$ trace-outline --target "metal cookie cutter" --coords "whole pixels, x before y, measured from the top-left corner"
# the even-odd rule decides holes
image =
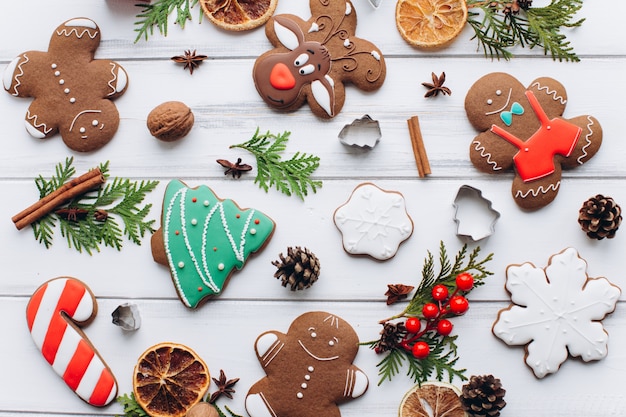
[[[362,118],[356,119],[351,123],[344,126],[338,136],[341,143],[345,145],[371,149],[374,148],[382,136],[380,126],[378,121],[373,119],[368,115],[364,115]]]
[[[479,241],[492,235],[495,230],[495,225],[500,216],[499,212],[493,209],[491,201],[485,198],[480,190],[468,185],[464,185],[459,188],[453,204],[455,211],[454,220],[457,224],[457,236],[475,241]]]

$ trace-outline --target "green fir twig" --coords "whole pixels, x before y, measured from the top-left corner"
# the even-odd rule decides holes
[[[297,152],[288,160],[281,159],[281,154],[285,149],[291,132],[286,131],[277,135],[271,133],[259,134],[258,127],[253,137],[246,142],[230,146],[230,148],[240,148],[246,150],[255,156],[257,164],[257,175],[254,181],[262,189],[267,192],[272,187],[287,195],[296,194],[302,201],[307,194],[309,189],[315,193],[322,185],[322,181],[309,178],[319,166],[320,157],[313,155]]]
[[[126,394],[117,397],[116,401],[123,406],[124,412],[124,417],[150,417],[137,402],[133,393],[129,394],[131,395]]]
[[[493,253],[479,259],[480,246],[469,252],[466,244],[458,251],[453,260],[449,258],[445,244],[440,242],[438,261],[436,264],[434,256],[429,250],[422,269],[422,278],[414,295],[402,312],[380,321],[383,328],[380,339],[361,343],[373,349],[377,353],[386,355],[377,365],[379,369],[379,386],[386,380],[390,381],[407,365],[407,376],[416,383],[421,384],[433,376],[440,381],[446,378],[451,382],[456,376],[462,380],[467,380],[464,374],[466,370],[457,368],[458,355],[456,342],[458,335],[444,335],[438,332],[436,326],[428,327],[436,323],[435,319],[426,319],[423,314],[424,304],[433,303],[432,289],[439,284],[445,286],[451,294],[467,294],[472,289],[484,284],[484,279],[494,273],[486,269],[486,264],[493,259]],[[459,292],[455,279],[461,273],[470,273],[473,278],[473,288]],[[416,318],[425,325],[419,335],[411,334],[405,327],[405,319]],[[411,346],[418,342],[425,342],[429,348],[429,354],[424,358],[416,358],[411,351]]]
[[[124,236],[133,243],[140,245],[142,237],[147,233],[153,233],[155,220],[146,220],[152,205],[140,206],[146,195],[158,185],[158,181],[145,181],[135,182],[128,179],[114,178],[112,182],[96,190],[79,196],[38,220],[32,224],[35,238],[47,248],[52,246],[55,226],[58,224],[61,235],[65,238],[70,248],[74,248],[80,252],[84,251],[91,255],[95,251],[99,252],[101,245],[121,250]],[[72,165],[74,158],[67,158],[64,164],[59,163],[52,178],[45,179],[40,175],[35,180],[41,199],[62,186],[76,173]],[[107,161],[99,167],[104,177],[109,178]],[[65,216],[58,214],[58,209],[62,209],[81,215]]]
[[[522,2],[512,2],[508,0],[466,0],[469,9],[468,22],[476,34],[471,38],[478,41],[478,48],[482,50],[486,57],[508,60],[514,56],[508,49],[518,46],[532,48],[538,47],[543,49],[545,55],[550,55],[553,60],[579,62],[579,58],[561,30],[581,26],[585,19],[574,20],[575,14],[582,8],[582,0],[551,0],[550,4],[544,7],[538,7],[524,6]],[[510,10],[512,3],[519,8],[515,11]]]
[[[192,20],[191,9],[198,4],[198,0],[158,0],[151,4],[137,4],[136,6],[143,9],[136,16],[137,20],[135,23],[137,35],[135,42],[138,42],[142,37],[147,41],[149,36],[153,35],[155,26],[162,35],[167,36],[169,16],[175,11],[176,15],[174,22],[184,29],[186,22]],[[199,19],[201,22],[203,13],[200,8]]]

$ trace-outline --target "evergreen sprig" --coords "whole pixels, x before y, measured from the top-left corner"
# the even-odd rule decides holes
[[[402,343],[407,341],[404,326],[404,320],[411,317],[419,318],[421,322],[427,322],[422,313],[425,303],[433,303],[432,290],[436,285],[445,285],[452,294],[456,286],[456,278],[459,273],[471,273],[474,280],[473,288],[483,285],[484,279],[494,273],[486,269],[486,264],[493,259],[493,253],[479,260],[480,247],[476,247],[469,254],[466,244],[458,251],[453,261],[450,260],[444,242],[440,242],[437,272],[435,258],[429,250],[422,269],[422,279],[416,290],[415,294],[401,313],[380,321],[383,326],[391,324],[403,329],[402,334],[403,341],[388,338],[361,343],[386,356],[376,365],[379,369],[379,385],[399,374],[404,365],[408,365],[407,376],[419,385],[425,382],[433,375],[440,381],[447,377],[451,383],[455,376],[465,381],[465,369],[459,369],[455,366],[458,360],[457,343],[457,335],[442,335],[434,329],[429,329],[419,336],[419,341],[427,343],[431,351],[426,358],[418,359]],[[413,336],[412,343],[417,342]]]
[[[145,196],[158,185],[158,181],[146,181],[134,182],[128,179],[114,178],[112,182],[97,190],[77,197],[60,208],[82,213],[74,219],[67,216],[62,216],[53,212],[48,214],[32,224],[35,238],[47,248],[52,246],[55,227],[58,223],[61,235],[65,238],[70,248],[74,248],[80,252],[84,251],[91,255],[95,251],[100,251],[100,245],[111,247],[121,250],[124,236],[133,243],[140,245],[142,237],[148,232],[153,233],[155,220],[146,220],[152,205],[141,206]],[[54,176],[47,180],[40,175],[35,181],[41,198],[53,192],[67,182],[75,173],[73,166],[73,158],[67,158],[64,164],[59,163],[56,167]],[[99,165],[103,175],[108,178],[108,162]],[[118,218],[122,222],[123,228],[118,222]]]
[[[142,408],[137,402],[133,393],[129,394],[131,395],[126,394],[117,397],[116,401],[123,406],[124,410],[124,417],[150,417]]]
[[[322,181],[309,178],[319,166],[320,157],[313,155],[297,152],[288,160],[282,160],[280,155],[285,149],[291,133],[287,131],[277,135],[271,133],[259,134],[258,127],[253,137],[246,142],[230,146],[230,148],[240,148],[246,150],[255,156],[257,164],[257,175],[254,181],[266,192],[272,187],[289,196],[295,193],[302,201],[308,194],[309,187],[315,193],[322,185]]]
[[[581,26],[585,19],[573,20],[575,15],[582,8],[582,0],[551,0],[550,4],[544,7],[519,7],[518,12],[511,12],[511,0],[466,0],[469,9],[468,22],[476,34],[471,39],[477,39],[479,46],[487,57],[508,60],[514,56],[508,49],[517,45],[531,49],[538,47],[543,49],[545,55],[550,54],[553,60],[579,62],[579,58],[575,53],[571,44],[566,38],[561,29]]]
[[[191,9],[198,4],[198,0],[158,0],[151,4],[137,4],[136,6],[142,8],[141,12],[137,14],[136,18],[139,19],[135,22],[137,35],[135,42],[139,41],[142,37],[147,41],[149,36],[153,35],[155,26],[163,36],[167,36],[168,24],[169,16],[176,10],[176,17],[174,22],[183,29],[187,21],[192,21]],[[200,8],[200,14],[199,19],[202,20],[202,11]]]

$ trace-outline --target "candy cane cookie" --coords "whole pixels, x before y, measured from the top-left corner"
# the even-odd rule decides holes
[[[111,371],[79,327],[92,321],[97,313],[97,301],[90,289],[81,281],[68,277],[60,277],[46,282],[35,291],[27,305],[26,314],[28,327],[35,343],[54,370],[81,399],[94,406],[105,406],[117,397],[117,383]]]

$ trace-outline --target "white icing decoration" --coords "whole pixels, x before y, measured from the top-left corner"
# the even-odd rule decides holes
[[[32,136],[36,138],[43,138],[54,129],[48,128],[45,123],[38,123],[38,116],[35,114],[31,116],[30,109],[27,112],[27,117],[25,123],[28,133]],[[38,129],[43,128],[43,132]]]
[[[510,88],[506,102],[500,109],[493,111],[485,113],[485,115],[489,115],[496,114],[501,112],[507,108],[510,102],[511,97],[512,93],[512,88]],[[496,93],[497,96],[501,95],[501,93],[499,89]],[[497,93],[500,92],[500,94]]]
[[[588,156],[588,154],[586,150],[592,143],[590,138],[593,134],[594,133],[592,127],[594,124],[594,122],[591,116],[587,116],[588,121],[587,128],[588,132],[586,136],[585,137],[586,143],[581,149],[583,153],[578,159],[577,157],[577,161],[580,165],[584,163],[583,159]]]
[[[525,192],[518,190],[515,195],[515,198],[527,198],[531,193],[533,197],[537,197],[540,193],[545,194],[551,190],[555,192],[557,191],[560,185],[560,181],[557,182],[546,187],[542,185],[535,189],[530,189]]]
[[[256,229],[252,228],[250,230],[250,234],[253,235],[255,235],[257,233]]]
[[[67,27],[88,27],[95,30],[97,29],[97,25],[96,24],[93,20],[85,18],[78,18],[70,20],[64,24]]]
[[[356,398],[362,396],[366,391],[368,387],[368,379],[365,373],[359,370],[357,370],[354,374],[353,379],[354,383],[352,388],[351,397]]]
[[[343,46],[347,48],[349,47],[351,43],[349,39],[345,39],[344,42]]]
[[[321,357],[317,356],[307,349],[305,345],[304,345],[302,341],[298,340],[298,342],[302,349],[311,357],[319,361],[330,361],[338,359],[340,357],[337,355],[329,357]],[[312,367],[309,367],[309,372],[312,372]]]
[[[226,266],[222,263],[221,263],[219,264],[218,265],[218,270],[223,271],[225,267]]]
[[[605,278],[588,278],[586,271],[586,263],[573,248],[569,248],[558,254],[553,256],[545,269],[537,268],[529,263],[507,267],[507,277],[506,288],[510,293],[513,306],[501,312],[493,328],[495,335],[509,345],[524,345],[528,343],[526,363],[540,379],[550,373],[555,373],[568,356],[579,357],[586,361],[603,359],[607,354],[608,335],[599,321],[615,309],[621,291]]]
[[[98,126],[99,123],[98,120],[93,120],[92,122],[92,126]]]
[[[90,29],[84,29],[80,34],[77,28],[73,28],[69,30],[65,29],[59,30],[56,31],[57,35],[62,36],[70,37],[74,33],[76,37],[80,39],[86,34],[92,39],[93,39],[98,35],[98,31],[91,33]]]
[[[57,67],[57,64],[53,63],[52,65],[51,63],[51,68],[54,69],[58,68]]]
[[[66,82],[65,81],[64,79],[60,79],[59,82],[60,85],[62,85]]]
[[[336,316],[330,315],[324,319],[323,321],[325,324],[328,320],[332,321],[330,323],[330,326],[335,326],[335,328],[339,329],[339,320]]]
[[[492,105],[493,104],[493,100],[491,99],[489,99],[485,102],[489,105]]]
[[[314,21],[308,31],[308,33],[317,32],[319,31],[319,25],[316,23]]]
[[[313,96],[317,102],[328,115],[333,116],[335,110],[331,108],[331,94],[320,80],[316,80],[311,83],[311,89]],[[326,78],[333,87],[334,83],[329,75],[325,75]],[[334,88],[332,93],[334,95]]]
[[[491,153],[486,152],[486,148],[477,140],[476,140],[471,143],[475,145],[474,149],[479,152],[481,157],[486,158],[488,164],[492,165],[494,171],[500,170],[502,169],[496,162],[491,159],[492,155]]]
[[[111,69],[112,79],[108,83],[108,84],[112,91],[107,95],[110,96],[123,91],[126,86],[128,79],[125,70],[114,63],[110,63]]]
[[[9,91],[13,80],[15,80],[15,84],[13,88],[14,93],[10,93],[14,96],[19,96],[18,88],[21,84],[19,78],[24,75],[23,66],[30,60],[26,54],[23,54],[22,57],[18,57],[13,60],[7,67],[4,72],[3,77],[3,83],[5,90]],[[12,78],[13,75],[16,70],[16,65],[19,72]],[[20,62],[23,56],[24,60]]]
[[[335,211],[334,220],[343,237],[343,244],[348,252],[356,254],[366,254],[380,260],[386,260],[394,256],[402,242],[409,238],[413,231],[413,223],[406,211],[404,198],[397,192],[383,190],[372,184],[362,184],[354,190],[349,200]]]
[[[372,49],[371,54],[377,61],[379,61],[381,60],[381,56],[379,52],[375,50],[373,50]]]
[[[182,267],[183,269],[185,265],[183,261],[181,261],[178,263],[178,267],[182,269]]]
[[[538,83],[540,82],[536,82],[531,85],[531,88],[536,87],[539,91],[545,90],[545,94],[550,95],[551,95],[554,101],[558,101],[563,105],[567,103],[567,101],[563,96],[559,95],[557,95],[557,93],[556,89],[554,90],[550,90],[548,86],[542,86]]]
[[[191,224],[194,226],[198,225],[197,224],[197,218],[196,220],[195,218],[191,220]]]
[[[312,366],[310,366],[307,368],[308,372],[312,372],[314,371],[314,367]]]
[[[70,126],[69,131],[73,131],[72,130],[77,119],[77,118],[83,114],[88,113],[100,113],[103,111],[99,110],[84,110],[80,112],[79,112],[74,118]]]
[[[496,90],[496,95],[499,96],[502,94],[501,90]]]
[[[280,42],[287,48],[291,50],[295,49],[299,46],[299,42],[298,38],[295,33],[288,28],[282,25],[275,20],[274,23],[274,29],[277,37]]]
[[[269,404],[265,400],[262,392],[257,394],[251,394],[246,396],[245,403],[245,408],[249,415],[256,417],[276,417],[275,412],[271,408]]]
[[[207,207],[211,204],[210,203],[208,200],[205,200],[203,203],[204,206]]]
[[[265,359],[270,352],[270,350],[274,344],[278,341],[278,337],[273,333],[265,333],[257,339],[256,344],[255,342],[255,347],[257,354]]]
[[[307,383],[302,383],[301,386],[302,390],[303,389],[309,388],[308,387]]]
[[[75,103],[76,102],[76,98],[73,97],[69,99],[70,103]]]
[[[298,392],[296,395],[298,399],[302,399],[303,397],[303,396],[302,392]]]
[[[352,10],[352,7],[350,2],[346,2],[346,7],[345,14],[346,16],[351,14]]]
[[[59,77],[61,73],[60,72],[60,71],[56,71],[55,70],[54,75],[58,77],[58,75]]]
[[[79,130],[80,133],[85,133],[86,131],[87,130],[83,127],[82,126]]]
[[[65,94],[69,94],[70,93],[70,89],[69,88],[65,88],[64,91]]]

